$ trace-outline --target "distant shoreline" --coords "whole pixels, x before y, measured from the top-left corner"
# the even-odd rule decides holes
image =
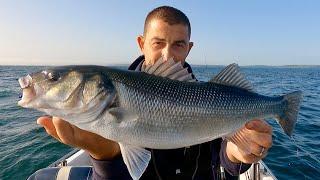
[[[320,67],[320,65],[238,65],[241,67],[277,67],[282,68],[280,67],[287,68],[301,68],[316,67]],[[46,67],[63,66],[69,66],[67,65],[0,65],[0,67],[36,67]],[[201,67],[205,66],[210,67],[223,67],[227,65],[208,65],[190,64],[194,67]],[[96,66],[129,66],[129,64],[108,64],[102,65],[100,64]],[[82,66],[89,65],[96,65],[94,64],[78,64]]]
[[[283,67],[298,68],[314,67],[320,67],[320,65],[238,65],[241,67]],[[216,67],[221,67],[219,66],[223,67],[227,65],[191,65],[195,67],[198,66],[198,67],[201,66]]]

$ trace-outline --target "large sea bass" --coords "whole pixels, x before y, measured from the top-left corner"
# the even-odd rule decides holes
[[[20,86],[23,90],[23,97],[18,103],[22,107],[38,109],[51,115],[60,117],[81,128],[98,134],[106,138],[119,143],[123,158],[133,179],[139,179],[147,166],[151,156],[149,151],[143,148],[164,149],[169,149],[189,146],[205,142],[228,135],[243,126],[246,122],[255,118],[262,118],[273,117],[277,119],[286,134],[291,135],[296,123],[299,106],[302,96],[301,92],[294,92],[283,96],[269,97],[255,93],[251,85],[240,72],[236,63],[228,66],[208,82],[193,82],[177,81],[187,77],[183,70],[179,71],[177,77],[160,69],[147,68],[149,72],[157,75],[152,75],[142,72],[128,71],[99,66],[70,66],[58,67],[31,74],[19,79]],[[175,80],[165,78],[169,76]]]

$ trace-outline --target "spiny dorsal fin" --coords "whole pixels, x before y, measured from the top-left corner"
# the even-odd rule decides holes
[[[234,63],[229,65],[225,68],[217,75],[210,80],[209,82],[212,82],[221,84],[226,85],[233,86],[245,89],[249,91],[254,92],[254,89],[252,85],[245,77],[240,71],[240,69],[238,65]]]
[[[158,59],[155,64],[151,65],[142,65],[141,70],[143,72],[150,74],[152,74],[157,76],[166,77],[173,80],[184,81],[194,82],[196,80],[192,78],[192,74],[188,72],[187,68],[184,68],[181,62],[175,62],[172,58],[166,61],[163,60],[163,58]]]

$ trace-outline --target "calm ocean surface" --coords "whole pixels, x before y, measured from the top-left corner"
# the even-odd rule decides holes
[[[273,135],[274,141],[273,146],[270,150],[268,155],[264,160],[269,167],[278,179],[319,179],[320,175],[320,66],[313,67],[242,67],[243,71],[254,85],[258,92],[267,95],[272,95],[281,94],[296,90],[302,90],[304,94],[304,98],[295,131],[292,139],[286,136],[275,121],[271,120],[267,121],[273,126]],[[60,143],[47,135],[43,129],[36,124],[36,120],[42,113],[16,106],[19,99],[20,91],[17,78],[31,72],[42,69],[43,67],[1,66],[0,67],[0,179],[25,179],[36,170],[47,166],[73,149]],[[223,68],[219,66],[193,66],[194,73],[198,79],[206,81]]]

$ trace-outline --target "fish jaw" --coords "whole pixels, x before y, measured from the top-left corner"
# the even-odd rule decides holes
[[[31,101],[33,101],[36,96],[36,93],[34,88],[32,87],[27,88],[23,89],[22,95],[23,94],[21,99],[22,100],[18,101],[18,105],[24,107],[26,107],[27,108]]]
[[[34,85],[32,83],[32,77],[29,75],[19,78],[19,84],[22,90],[22,97],[20,101],[18,101],[18,105],[27,108],[29,103],[34,100],[37,94]]]

